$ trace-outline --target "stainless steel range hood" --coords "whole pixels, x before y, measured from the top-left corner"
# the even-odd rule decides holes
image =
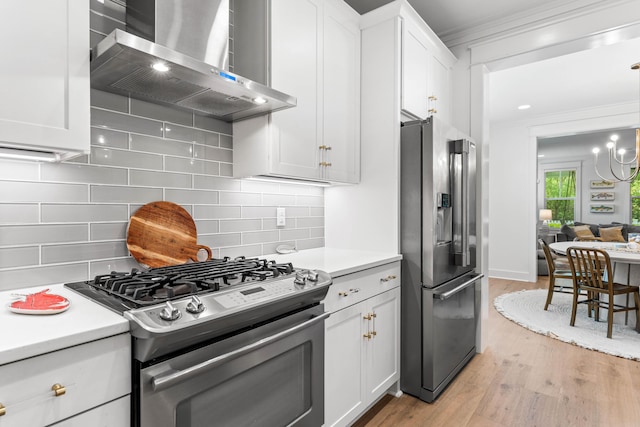
[[[228,0],[209,1],[179,0],[170,2],[157,0],[127,0],[127,32],[116,29],[93,49],[91,65],[91,88],[125,95],[150,102],[174,106],[195,111],[230,122],[261,115],[296,106],[296,98],[224,70],[222,64],[212,64],[211,57],[223,62],[227,60],[228,27]],[[208,45],[219,44],[224,43],[224,52],[211,53]],[[155,63],[165,67],[165,72],[154,68]]]

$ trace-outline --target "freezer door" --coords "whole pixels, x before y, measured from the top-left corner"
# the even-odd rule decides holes
[[[436,398],[475,354],[476,317],[475,308],[475,284],[483,275],[472,274],[463,277],[433,289],[424,288],[422,294],[423,302],[423,362],[422,375],[423,389],[421,398],[429,402]]]

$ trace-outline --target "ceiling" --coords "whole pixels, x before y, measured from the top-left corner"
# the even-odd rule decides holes
[[[591,49],[490,73],[489,117],[492,124],[526,120],[558,113],[638,101],[640,90],[640,72],[630,70],[630,64],[640,61],[640,38]],[[486,0],[480,3],[476,0],[407,0],[441,39],[456,32],[479,26],[487,27],[494,21],[503,21],[511,17],[520,17],[534,11],[569,3],[573,0]],[[566,144],[574,150],[579,149],[590,151],[594,144],[586,141],[591,139],[600,141],[604,136],[597,133],[591,138],[587,135],[572,135],[560,138],[549,138],[547,144]],[[344,0],[360,13],[366,13],[389,2],[391,0]],[[518,105],[529,104],[531,108],[518,111]],[[540,150],[546,149],[541,145]]]

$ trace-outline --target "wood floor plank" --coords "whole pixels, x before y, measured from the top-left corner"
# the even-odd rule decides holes
[[[428,404],[406,394],[398,398],[385,398],[364,417],[353,425],[356,427],[426,426],[449,427],[465,427],[594,426],[608,426],[623,427],[640,425],[640,362],[621,358],[585,349],[529,331],[505,318],[496,311],[492,302],[499,295],[524,289],[547,288],[547,277],[540,277],[537,283],[520,282],[502,279],[489,279],[490,298],[488,348],[481,354],[476,355],[454,381],[433,404]]]

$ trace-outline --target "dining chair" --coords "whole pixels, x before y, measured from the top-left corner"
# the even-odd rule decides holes
[[[551,303],[554,292],[573,294],[573,284],[570,286],[563,286],[563,281],[564,279],[573,281],[573,276],[566,258],[562,258],[554,257],[547,243],[542,239],[538,239],[538,242],[543,251],[548,268],[549,276],[549,283],[547,297],[544,308],[544,310],[547,310],[550,303]],[[556,283],[557,278],[561,280],[558,285]]]
[[[575,321],[578,304],[586,304],[595,309],[595,320],[599,321],[599,308],[607,309],[607,337],[612,338],[613,315],[617,312],[623,312],[636,311],[636,325],[640,325],[640,296],[639,287],[633,285],[614,283],[613,272],[609,255],[606,251],[600,249],[577,247],[569,247],[566,251],[573,277],[574,293],[570,325],[575,327]],[[614,299],[615,295],[634,294],[635,306],[629,308],[628,299],[626,306],[615,304]],[[587,291],[587,298],[581,301],[577,300],[581,291]],[[607,296],[607,301],[600,299],[601,295]]]

